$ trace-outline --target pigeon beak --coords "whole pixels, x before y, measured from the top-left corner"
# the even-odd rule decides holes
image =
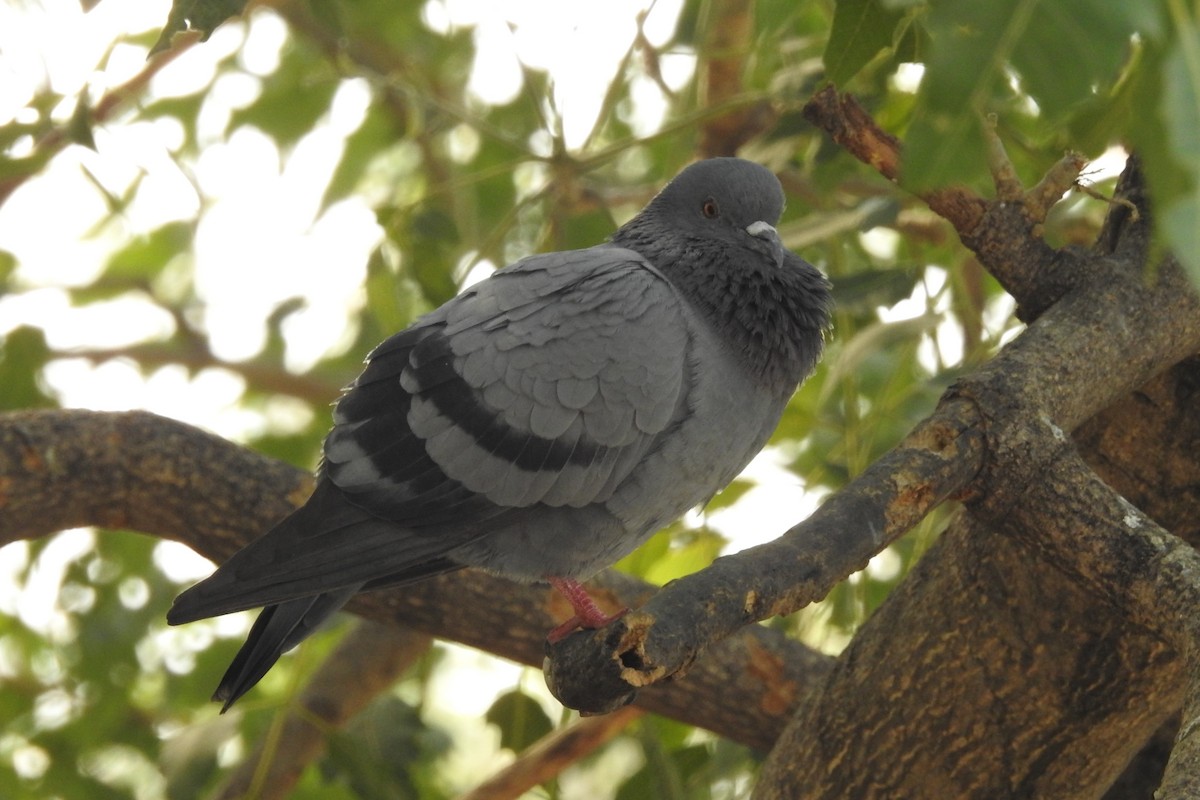
[[[768,244],[777,267],[781,267],[784,259],[784,247],[776,229],[764,221],[760,220],[752,223],[745,229],[748,234]]]

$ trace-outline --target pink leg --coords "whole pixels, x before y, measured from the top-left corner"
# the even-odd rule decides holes
[[[575,613],[572,617],[550,631],[546,639],[551,643],[556,643],[578,629],[594,629],[602,627],[624,616],[629,609],[624,609],[613,615],[606,615],[596,604],[582,584],[570,578],[548,577],[549,583],[569,601]]]

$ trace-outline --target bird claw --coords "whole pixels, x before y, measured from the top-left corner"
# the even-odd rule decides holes
[[[550,583],[571,605],[575,613],[572,617],[554,628],[547,635],[547,641],[553,645],[577,630],[587,630],[601,628],[623,617],[630,609],[625,608],[612,615],[605,614],[598,606],[580,583],[572,579],[552,577],[547,579]]]
[[[578,630],[591,630],[600,628],[625,616],[631,609],[625,608],[612,615],[600,614],[594,617],[582,618],[578,613],[548,632],[546,639],[551,644],[555,644],[561,641],[571,634]]]

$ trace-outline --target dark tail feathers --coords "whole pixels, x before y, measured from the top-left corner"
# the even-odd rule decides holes
[[[246,640],[227,670],[213,696],[213,700],[223,702],[222,713],[258,682],[283,654],[311,634],[332,614],[340,608],[360,589],[358,585],[310,597],[293,600],[264,608],[255,622]]]

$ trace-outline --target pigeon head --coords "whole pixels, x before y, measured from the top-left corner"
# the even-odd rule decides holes
[[[785,198],[778,180],[769,170],[758,164],[736,158],[715,158],[694,163],[686,168],[659,193],[642,212],[614,237],[617,243],[629,245],[621,239],[627,234],[643,245],[635,248],[647,256],[645,234],[658,239],[663,247],[679,246],[685,242],[703,242],[707,250],[716,247],[750,250],[767,256],[776,268],[783,262],[783,247],[774,229],[784,208]]]
[[[811,371],[821,351],[831,303],[828,283],[818,270],[784,247],[774,227],[783,211],[785,196],[776,175],[760,165],[737,158],[717,158],[694,163],[682,171],[643,210],[613,235],[613,244],[636,251],[658,268],[716,330],[752,372],[770,385],[793,387]]]

